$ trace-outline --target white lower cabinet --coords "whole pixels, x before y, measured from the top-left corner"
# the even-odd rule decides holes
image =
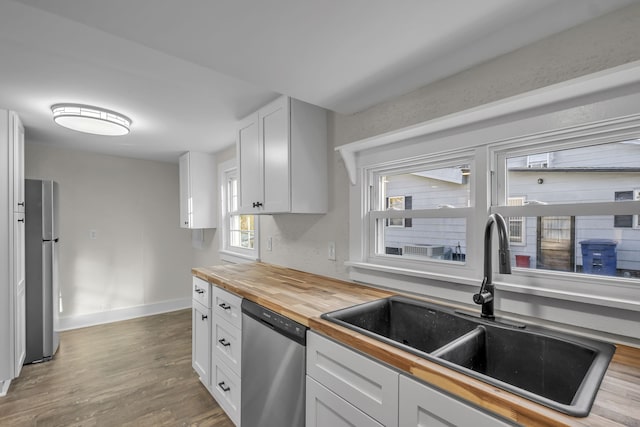
[[[354,426],[369,427],[385,427],[355,407],[307,375],[306,380],[306,427],[350,427]]]
[[[192,367],[199,375],[201,381],[236,426],[240,427],[241,343],[241,305],[242,299],[236,295],[193,276],[192,355]]]
[[[346,426],[367,427],[371,426],[400,427],[503,427],[517,425],[438,390],[408,375],[402,374],[375,360],[310,330],[307,334],[306,422],[306,427],[335,427]]]
[[[403,427],[423,426],[436,427],[449,427],[453,426],[460,427],[504,427],[517,425],[489,414],[480,409],[459,400],[458,399],[418,381],[404,375],[400,375],[399,384],[399,425]]]
[[[342,413],[339,408],[355,408],[379,424],[354,424],[358,425],[383,425],[387,427],[398,427],[398,372],[357,352],[320,335],[314,332],[309,331],[307,335],[307,375],[334,394],[348,405],[334,406],[335,416],[346,420],[353,416],[349,409]],[[323,398],[319,401],[307,391],[307,411],[314,415]],[[322,413],[329,416],[324,409]],[[307,425],[322,425],[313,423]],[[313,420],[308,417],[308,422]]]
[[[211,310],[210,287],[209,283],[194,276],[192,279],[192,367],[198,374],[202,383],[209,389],[211,381],[210,373],[211,363],[211,337],[212,319]]]

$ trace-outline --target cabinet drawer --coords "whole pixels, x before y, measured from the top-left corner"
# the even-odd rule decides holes
[[[223,289],[216,286],[212,286],[212,305],[214,316],[225,320],[237,328],[241,328],[241,303],[242,299],[238,296]]]
[[[233,326],[226,321],[218,318],[214,325],[212,347],[212,351],[213,357],[216,362],[222,361],[238,375],[241,375],[241,330]]]
[[[208,308],[212,307],[211,306],[210,289],[211,287],[209,283],[199,278],[194,276],[192,282],[192,296],[193,300],[198,302]]]
[[[316,333],[309,331],[307,335],[307,374],[330,390],[380,423],[388,427],[398,426],[398,372]]]
[[[240,404],[241,400],[240,379],[237,375],[230,371],[224,364],[220,363],[213,366],[211,389],[216,400],[225,411],[228,416],[237,426],[240,425]]]
[[[384,427],[379,423],[356,408],[308,376],[306,378],[306,427],[322,427],[326,426],[337,427],[350,427],[354,426],[365,427]]]
[[[400,404],[399,415],[399,424],[404,427],[417,426],[449,426],[453,425],[463,427],[507,427],[516,425],[469,404],[463,402],[451,396],[403,375],[400,375],[399,383],[400,387],[399,400]]]

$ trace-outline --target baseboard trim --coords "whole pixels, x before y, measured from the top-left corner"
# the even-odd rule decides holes
[[[5,381],[0,381],[0,397],[2,397],[6,396],[7,393],[11,382],[11,380],[3,380]]]
[[[192,298],[184,298],[137,306],[83,315],[68,317],[63,317],[59,319],[59,331],[70,330],[131,319],[189,308],[192,306]]]

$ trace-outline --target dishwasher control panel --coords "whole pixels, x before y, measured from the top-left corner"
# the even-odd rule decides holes
[[[243,314],[247,315],[273,329],[277,332],[290,338],[298,342],[303,345],[306,345],[306,333],[307,327],[293,320],[279,314],[267,308],[246,299],[243,299],[242,304],[242,310]]]

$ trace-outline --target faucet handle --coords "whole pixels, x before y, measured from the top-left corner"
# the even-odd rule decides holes
[[[481,305],[489,302],[493,300],[493,295],[489,292],[481,292],[483,293],[478,293],[473,295],[473,300],[475,304]]]
[[[488,281],[488,277],[487,279],[486,275],[483,279],[479,292],[473,295],[473,300],[475,304],[481,305],[493,301],[493,294],[485,289]]]

